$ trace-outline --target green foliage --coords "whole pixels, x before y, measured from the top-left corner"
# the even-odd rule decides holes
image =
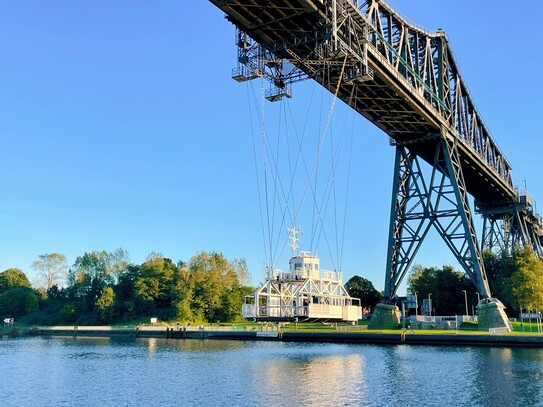
[[[37,310],[38,308],[38,300],[32,289],[25,287],[15,287],[3,291],[0,295],[0,317],[18,317],[26,315]]]
[[[119,248],[112,253],[108,253],[106,266],[108,271],[107,272],[111,277],[112,275],[117,282],[120,277],[130,264],[129,255],[127,251],[121,248]]]
[[[69,272],[69,284],[72,285],[79,284],[83,286],[89,286],[93,280],[100,281],[101,284],[113,283],[113,278],[108,267],[108,253],[104,251],[98,252],[93,250],[93,252],[85,254],[76,258],[73,266]]]
[[[39,308],[39,301],[37,297],[34,292],[29,292],[25,297],[25,315],[33,312],[38,310]]]
[[[485,251],[483,254],[484,265],[491,293],[493,297],[500,299],[507,309],[512,309],[512,304],[511,277],[518,267],[514,258],[506,252],[496,254],[490,251]]]
[[[381,293],[375,289],[372,282],[360,276],[354,276],[349,279],[345,285],[345,287],[351,297],[358,298],[360,299],[360,305],[364,308],[372,309],[381,301],[382,297]]]
[[[66,304],[62,306],[62,307],[59,314],[62,322],[65,323],[73,323],[76,321],[77,317],[76,310],[74,306],[70,304]]]
[[[100,296],[96,302],[96,307],[101,321],[105,322],[109,322],[113,320],[114,314],[115,294],[112,287],[106,287],[102,292]]]
[[[222,306],[225,294],[239,285],[235,272],[222,253],[212,252],[209,253],[203,252],[192,257],[189,263],[188,268],[190,272],[190,277],[193,283],[191,308],[193,315],[208,321],[218,320],[221,316],[219,310]]]
[[[417,293],[420,305],[422,299],[427,298],[431,293],[432,305],[437,315],[451,315],[471,313],[470,305],[475,305],[476,301],[476,294],[474,286],[466,275],[458,271],[456,271],[450,266],[444,266],[440,269],[434,267],[426,268],[416,264],[412,269],[408,278],[408,292]],[[468,300],[468,308],[466,311],[464,291],[465,289]]]
[[[534,311],[543,309],[543,263],[529,247],[515,249],[512,254],[504,252],[500,254],[496,254],[489,252],[484,252],[484,262],[490,288],[493,296],[501,300],[509,311],[510,314],[518,312],[522,309]]]
[[[181,262],[175,263],[158,253],[151,253],[143,264],[136,265],[128,263],[128,254],[120,248],[116,252],[92,251],[78,257],[68,272],[68,287],[60,288],[54,284],[40,292],[40,299],[28,288],[24,288],[33,295],[27,298],[9,290],[9,295],[0,296],[0,310],[12,315],[21,315],[40,306],[40,310],[26,320],[47,324],[87,324],[110,323],[139,320],[156,317],[162,320],[172,320],[197,323],[221,321],[226,322],[240,319],[244,297],[253,290],[241,284],[240,280],[248,281],[249,275],[245,259],[229,261],[220,252],[201,252],[191,258],[187,263]],[[15,282],[31,287],[23,273],[13,271],[0,273],[0,284],[10,288]],[[41,260],[52,255],[41,255]]]
[[[244,301],[244,297],[254,292],[254,290],[250,287],[238,285],[225,292],[221,298],[221,306],[216,309],[214,316],[216,321],[232,321],[239,320],[243,317],[241,312]]]
[[[514,252],[514,259],[517,266],[510,279],[513,305],[520,310],[524,309],[534,311],[543,309],[543,263],[530,248],[523,248]]]
[[[11,268],[0,273],[0,318],[11,317],[20,317],[26,315],[39,309],[39,305],[38,298],[32,289],[29,281],[25,274],[19,269],[15,268]]]
[[[13,288],[18,287],[23,287],[30,288],[31,285],[27,277],[23,271],[17,268],[11,268],[0,273],[0,292]]]
[[[131,267],[130,274],[132,278],[133,290],[131,297],[136,305],[137,313],[142,314],[150,315],[154,314],[162,319],[168,319],[173,317],[172,304],[175,295],[174,290],[175,285],[174,282],[177,272],[177,266],[169,259],[155,256],[141,265]]]
[[[509,313],[523,309],[532,311],[543,310],[543,263],[530,248],[517,248],[511,256],[505,252],[498,254],[483,252],[484,265],[492,295],[502,301]],[[419,299],[427,297],[431,293],[434,307],[437,313],[443,315],[454,313],[462,314],[466,312],[462,290],[466,290],[468,298],[468,307],[474,303],[475,288],[467,277],[447,266],[442,269],[414,266],[408,279],[408,291],[417,293]]]
[[[119,249],[113,253],[109,253],[105,251],[93,251],[78,257],[68,272],[69,296],[76,308],[76,313],[83,315],[95,312],[96,302],[100,297],[104,289],[114,285],[120,278],[129,266],[128,255],[126,251]]]

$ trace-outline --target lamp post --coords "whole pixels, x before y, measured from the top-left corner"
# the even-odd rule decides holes
[[[418,316],[418,295],[417,297],[418,292],[416,290],[415,293],[414,292],[416,299],[416,316]]]
[[[469,313],[467,305],[467,295],[466,290],[462,290],[463,294],[464,292],[465,300],[466,316],[469,316]]]
[[[429,315],[430,317],[432,313],[431,298],[432,294],[430,292],[428,295],[428,305],[429,311]]]

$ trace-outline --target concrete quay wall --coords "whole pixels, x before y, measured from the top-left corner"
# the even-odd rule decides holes
[[[136,330],[132,328],[110,328],[106,329],[89,327],[64,327],[62,328],[39,328],[36,333],[43,336],[100,337],[162,338],[167,339],[206,339],[229,340],[255,340],[297,342],[347,343],[360,344],[384,344],[397,345],[402,344],[413,345],[456,346],[494,346],[517,347],[543,347],[543,336],[499,335],[471,334],[428,334],[406,333],[380,333],[376,332],[352,333],[330,332],[326,333],[310,332],[277,332],[245,331],[217,331],[206,329],[179,331],[167,331],[163,329],[152,329]]]

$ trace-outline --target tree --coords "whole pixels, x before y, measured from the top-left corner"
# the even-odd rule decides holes
[[[245,296],[254,293],[253,289],[250,287],[238,285],[225,291],[222,296],[220,306],[215,310],[214,319],[222,321],[234,321],[242,319],[242,308]]]
[[[440,269],[434,267],[426,268],[416,264],[412,269],[408,278],[408,291],[412,293],[417,293],[418,298],[426,298],[431,294],[432,302],[432,306],[435,310],[436,314],[441,315],[470,314],[469,304],[474,302],[476,297],[475,288],[470,279],[464,274],[447,265]],[[465,289],[468,300],[468,309],[466,309],[465,304],[466,303],[463,291]]]
[[[192,257],[188,265],[193,283],[192,302],[191,307],[193,315],[197,318],[209,321],[221,320],[221,309],[225,302],[225,296],[232,295],[239,283],[237,276],[228,260],[220,253],[213,251],[208,253],[204,252]]]
[[[524,309],[532,311],[543,310],[543,262],[537,258],[536,254],[529,247],[515,250],[514,259],[518,269],[512,273],[510,280],[513,304],[520,310]]]
[[[92,251],[76,258],[72,269],[70,269],[69,278],[71,286],[77,283],[83,283],[87,282],[89,285],[92,280],[96,279],[104,284],[113,283],[113,277],[111,274],[111,270],[108,266],[108,261],[109,253],[105,251]]]
[[[155,257],[147,261],[140,266],[134,267],[130,267],[130,272],[133,277],[133,296],[138,314],[144,314],[157,313],[157,316],[166,319],[174,317],[175,311],[172,305],[175,299],[175,277],[178,270],[176,265],[169,259],[161,257]]]
[[[174,307],[176,319],[184,321],[190,321],[194,319],[194,316],[192,310],[192,302],[194,287],[194,282],[191,276],[191,272],[185,263],[179,261],[178,266],[178,272],[175,281],[175,296],[172,305]]]
[[[100,296],[96,302],[96,307],[97,307],[100,319],[104,322],[109,322],[113,319],[114,315],[115,293],[111,287],[107,287],[103,289]]]
[[[38,300],[32,289],[20,286],[18,287],[10,288],[0,294],[0,317],[18,317],[23,316],[38,309]]]
[[[77,315],[75,307],[71,304],[65,304],[60,308],[59,313],[60,321],[64,323],[74,323],[77,319]]]
[[[69,290],[69,296],[71,300],[76,307],[76,314],[81,315],[92,313],[96,311],[95,307],[96,301],[99,297],[103,289],[114,283],[114,277],[111,273],[111,269],[108,266],[108,259],[109,253],[105,251],[92,251],[76,258],[74,265],[70,269],[68,274]]]
[[[360,303],[363,308],[373,309],[377,304],[381,301],[382,297],[381,293],[377,291],[374,287],[372,282],[360,276],[354,276],[349,279],[345,285],[345,287],[351,297],[358,298],[360,299]]]
[[[114,290],[116,297],[116,314],[120,316],[123,319],[128,320],[136,318],[136,307],[134,295],[134,284],[139,266],[135,265],[128,265],[126,269],[119,275],[117,284],[114,286]]]
[[[153,261],[151,260],[158,259],[163,259],[164,257],[162,253],[153,251],[149,253],[146,258],[146,262]]]
[[[39,256],[37,260],[33,262],[32,267],[38,274],[39,283],[48,291],[53,285],[60,285],[65,278],[67,273],[68,266],[66,257],[64,255],[57,253],[53,253],[49,254],[43,254]]]
[[[27,277],[23,271],[17,268],[11,268],[0,273],[0,292],[9,289],[17,287],[23,287],[30,288],[31,285]]]
[[[507,309],[512,309],[511,277],[517,269],[517,265],[514,256],[510,255],[508,252],[504,251],[499,254],[496,254],[490,251],[483,251],[483,260],[489,286],[492,296],[499,299]]]
[[[245,286],[249,286],[251,282],[251,277],[250,273],[248,269],[247,263],[245,258],[240,259],[234,259],[230,261],[230,265],[236,274],[240,285]]]
[[[115,281],[118,281],[123,272],[125,271],[130,263],[128,251],[121,248],[119,248],[113,252],[107,254],[106,260],[106,264],[107,274],[114,277]]]
[[[142,265],[129,264],[127,252],[119,248],[115,253],[92,251],[78,257],[68,272],[68,287],[62,288],[54,285],[47,290],[43,300],[42,313],[48,320],[57,323],[93,324],[100,322],[112,322],[154,316],[166,321],[171,320],[198,322],[219,320],[224,321],[236,320],[240,318],[244,296],[253,290],[241,285],[239,279],[248,276],[245,259],[229,261],[219,252],[203,252],[193,256],[189,262],[181,262],[175,263],[157,253],[152,253]]]

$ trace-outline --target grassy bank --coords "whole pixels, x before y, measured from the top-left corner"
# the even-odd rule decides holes
[[[354,333],[361,334],[368,333],[397,334],[405,332],[402,328],[385,330],[380,329],[376,330],[368,328],[368,321],[360,321],[359,325],[353,325],[346,323],[326,323],[312,322],[290,323],[281,323],[279,327],[281,332],[318,333]],[[234,323],[215,323],[194,325],[190,328],[203,327],[206,331],[221,330],[248,331],[277,331],[277,324],[271,323],[239,321]],[[435,329],[416,329],[412,331],[405,331],[408,334],[451,335],[449,334],[489,335],[488,331],[479,331],[477,323],[472,322],[464,322],[456,329],[443,330]],[[22,336],[35,334],[38,330],[37,326],[20,323],[16,323],[12,325],[5,325],[1,333],[5,336]],[[165,330],[176,327],[177,322],[161,322],[156,324],[134,321],[135,322],[111,325],[109,329],[124,329],[131,328],[135,329],[137,324],[143,328],[153,328]],[[501,335],[528,336],[541,336],[536,323],[530,323],[512,322],[513,332]]]

